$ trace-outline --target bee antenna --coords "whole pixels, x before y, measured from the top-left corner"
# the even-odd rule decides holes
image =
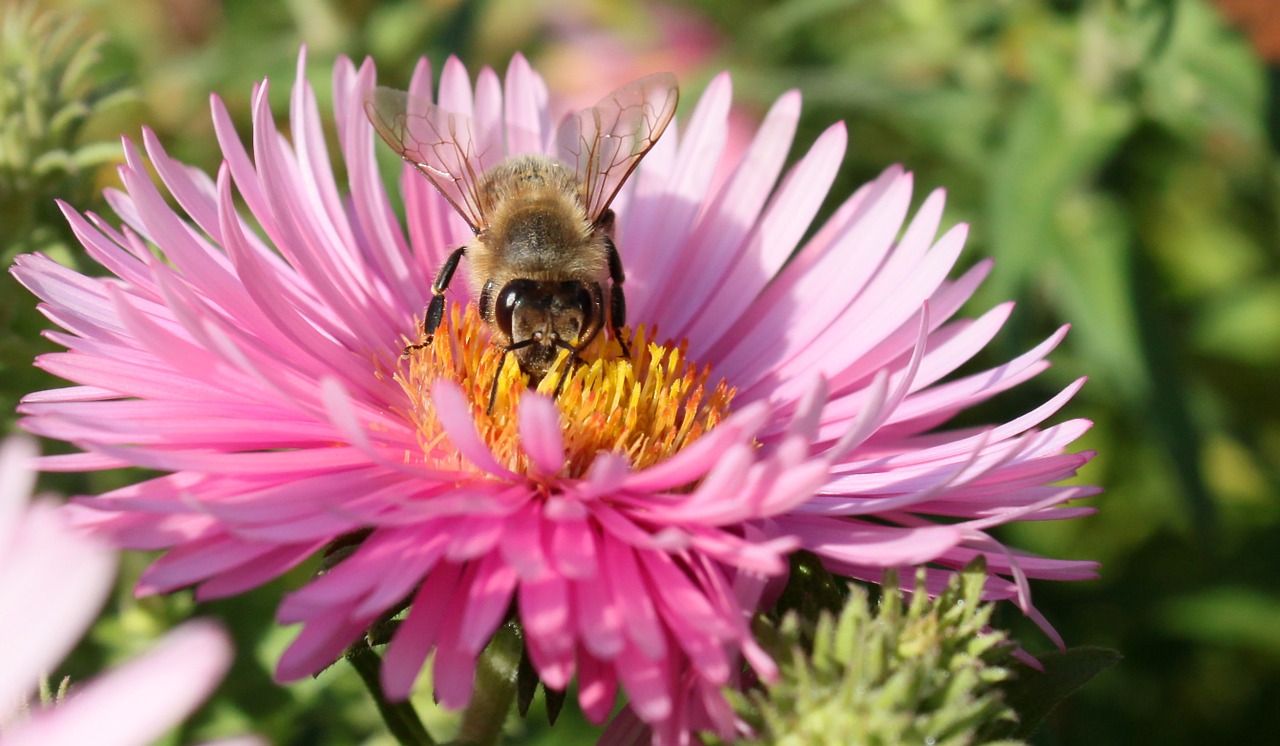
[[[499,363],[498,368],[493,377],[486,414],[492,416],[496,400],[497,393],[502,370],[505,364],[509,351],[504,351]]]
[[[578,349],[564,341],[557,339],[554,343],[555,346],[568,351],[569,355],[565,363],[566,368],[560,377],[553,393],[553,398],[558,398],[566,382],[572,374],[576,363],[582,362],[578,354]]]
[[[486,414],[492,416],[495,404],[501,374],[508,356],[512,353],[520,349],[530,346],[536,342],[531,338],[501,348],[503,353],[493,379]]]

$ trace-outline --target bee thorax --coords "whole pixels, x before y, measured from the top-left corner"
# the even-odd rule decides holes
[[[590,235],[581,230],[582,221],[578,220],[560,205],[535,203],[515,212],[506,225],[505,235],[501,237],[504,243],[504,254],[513,262],[519,264],[539,260],[549,254],[554,254],[563,259],[562,255],[568,253],[564,250],[575,248],[587,242]]]

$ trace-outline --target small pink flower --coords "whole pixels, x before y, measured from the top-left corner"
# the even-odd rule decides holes
[[[0,674],[0,742],[6,746],[113,745],[127,746],[151,743],[177,724],[200,704],[224,675],[231,658],[231,644],[222,630],[207,622],[191,622],[168,634],[154,650],[71,692],[69,697],[51,708],[23,714],[41,678],[48,675],[92,623],[113,583],[116,556],[112,550],[67,523],[65,514],[53,503],[42,500],[27,504],[35,478],[30,464],[36,454],[31,440],[12,437],[0,444],[0,646],[5,652]],[[255,738],[235,741],[241,746],[259,743]]]
[[[1078,420],[1041,428],[1080,384],[1016,420],[987,428],[939,430],[950,417],[1039,373],[1064,331],[1003,366],[942,382],[990,341],[1012,310],[1004,304],[973,320],[954,317],[990,269],[988,261],[948,280],[965,239],[963,226],[938,234],[944,197],[934,192],[906,223],[913,179],[896,166],[846,200],[810,240],[801,242],[835,175],[846,143],[843,126],[832,127],[783,175],[799,115],[799,94],[779,98],[742,156],[722,165],[731,95],[728,75],[716,77],[686,119],[669,129],[614,201],[632,323],[640,326],[628,361],[607,353],[587,362],[557,397],[522,390],[515,367],[508,365],[493,415],[485,411],[497,355],[461,281],[448,290],[456,305],[430,347],[401,362],[441,261],[472,236],[465,223],[417,171],[402,170],[403,227],[374,160],[379,147],[362,106],[375,86],[373,66],[341,60],[333,73],[336,129],[346,182],[336,181],[313,92],[298,69],[287,139],[271,117],[265,81],[254,93],[252,138],[246,148],[216,97],[212,113],[225,161],[213,177],[171,159],[151,132],[143,133],[146,154],[177,209],[150,180],[142,153],[125,143],[124,192],[107,195],[123,227],[63,208],[82,244],[113,277],[88,278],[37,255],[20,258],[15,274],[42,299],[66,352],[43,356],[38,365],[77,384],[25,398],[26,428],[77,444],[84,453],[45,459],[50,470],[146,466],[166,475],[84,501],[84,522],[126,547],[170,550],[147,571],[137,590],[154,594],[194,585],[201,600],[241,593],[329,548],[333,567],[283,601],[278,619],[303,628],[278,665],[281,680],[304,678],[330,663],[377,621],[408,607],[385,652],[382,681],[390,696],[406,697],[432,650],[435,693],[446,707],[468,703],[477,655],[513,609],[536,671],[546,686],[562,690],[576,676],[580,705],[594,723],[607,718],[619,688],[657,743],[680,743],[701,727],[732,736],[736,722],[719,689],[737,682],[744,657],[760,677],[775,673],[747,628],[769,581],[785,576],[789,552],[806,547],[841,575],[877,581],[884,568],[928,563],[936,585],[979,553],[993,570],[987,593],[1032,613],[1027,578],[1075,579],[1093,576],[1093,563],[1035,558],[1005,547],[986,532],[1009,521],[1059,519],[1089,512],[1060,505],[1097,490],[1059,485],[1090,457],[1065,451],[1089,424]],[[536,151],[549,141],[548,96],[542,81],[517,56],[504,79],[486,68],[473,84],[457,60],[447,62],[435,97],[425,62],[417,69],[410,93],[471,118],[493,147]]]

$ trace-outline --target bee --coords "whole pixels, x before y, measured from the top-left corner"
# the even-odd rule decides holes
[[[621,87],[590,108],[566,117],[555,134],[556,157],[531,152],[497,159],[492,151],[502,151],[501,133],[478,133],[469,118],[392,88],[377,88],[364,107],[377,132],[402,158],[418,170],[468,223],[475,237],[451,253],[435,276],[422,327],[426,342],[408,346],[406,352],[429,345],[444,313],[444,295],[464,255],[467,259],[470,287],[481,317],[491,329],[491,340],[503,353],[489,396],[492,410],[503,365],[511,355],[535,383],[552,370],[562,350],[569,353],[561,386],[585,349],[605,327],[630,356],[620,332],[626,321],[623,266],[614,239],[615,217],[609,205],[638,164],[658,140],[674,115],[678,99],[677,81],[671,73],[656,73]],[[522,134],[508,128],[507,138],[515,142]]]

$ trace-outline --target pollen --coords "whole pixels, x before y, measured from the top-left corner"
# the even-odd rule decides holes
[[[559,477],[583,476],[600,451],[624,454],[633,469],[643,469],[672,456],[712,428],[726,416],[735,391],[722,380],[710,385],[710,369],[687,360],[685,344],[657,343],[657,331],[640,326],[628,336],[629,356],[624,356],[620,345],[602,333],[569,372],[565,352],[549,374],[534,384],[512,356],[502,365],[503,351],[490,342],[488,329],[473,306],[452,306],[429,344],[410,350],[395,377],[409,397],[410,411],[403,413],[416,427],[424,457],[435,465],[467,468],[463,459],[454,453],[434,412],[430,392],[437,379],[456,381],[469,400],[477,431],[503,466],[517,473],[529,473],[529,463],[519,443],[518,410],[522,394],[531,388],[553,399],[558,407],[566,459]],[[498,374],[491,412],[488,405]]]

